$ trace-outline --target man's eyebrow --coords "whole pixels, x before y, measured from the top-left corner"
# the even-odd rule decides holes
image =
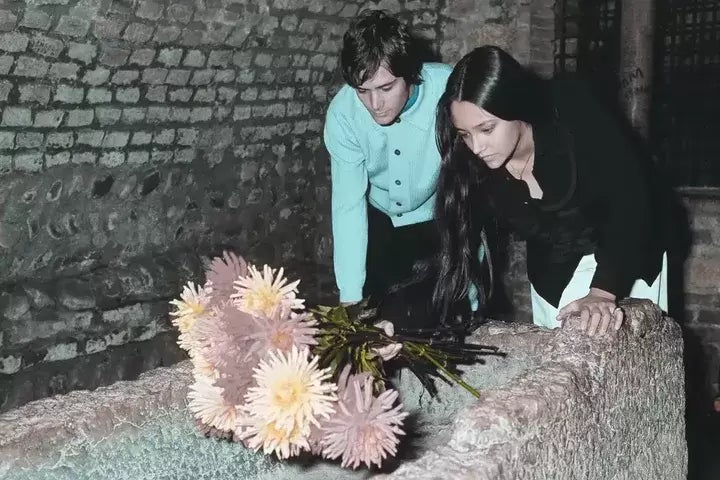
[[[398,79],[394,79],[376,87],[374,88],[376,89],[383,88],[388,86],[395,82]],[[359,87],[356,88],[359,90],[368,90],[367,88]]]
[[[388,86],[395,82],[398,79],[393,79],[377,87],[378,88],[383,88]]]

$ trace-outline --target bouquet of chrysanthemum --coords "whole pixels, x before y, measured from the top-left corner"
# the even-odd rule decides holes
[[[193,365],[194,382],[189,391],[189,407],[204,434],[240,442],[252,449],[284,459],[306,451],[332,459],[341,458],[342,466],[379,465],[389,455],[395,455],[405,416],[397,392],[388,388],[383,363],[393,359],[404,363],[430,388],[429,374],[455,381],[476,395],[476,391],[464,383],[453,369],[454,364],[476,360],[478,355],[496,352],[494,348],[414,337],[395,332],[391,323],[361,315],[352,318],[344,307],[320,307],[311,311],[305,311],[304,300],[297,298],[299,281],[288,283],[282,268],[277,271],[265,265],[261,271],[233,253],[225,252],[222,257],[213,258],[203,286],[190,282],[184,287],[180,300],[173,300],[173,323],[179,330],[178,344],[188,352]]]

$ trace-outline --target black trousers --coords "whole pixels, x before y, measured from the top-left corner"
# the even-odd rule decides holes
[[[368,244],[366,266],[366,280],[364,288],[364,297],[369,298],[369,307],[376,307],[381,318],[391,321],[398,327],[409,329],[431,329],[440,325],[440,320],[432,306],[432,295],[436,280],[435,267],[440,247],[439,235],[435,223],[431,221],[400,227],[394,227],[389,217],[372,206],[368,206]],[[468,301],[458,308],[470,310]]]
[[[430,221],[401,227],[394,227],[389,217],[384,213],[369,205],[368,210],[368,244],[366,266],[366,278],[364,296],[382,297],[393,287],[410,281],[414,276],[414,266],[420,262],[431,262],[439,250],[439,237],[434,222]]]

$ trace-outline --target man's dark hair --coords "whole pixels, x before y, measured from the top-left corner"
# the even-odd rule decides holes
[[[421,82],[420,74],[422,66],[422,60],[415,40],[404,25],[394,17],[381,10],[362,10],[353,21],[344,36],[341,54],[341,67],[344,80],[352,87],[356,88],[373,76],[378,70],[381,65],[385,65],[394,76],[404,78],[408,84],[417,84]]]

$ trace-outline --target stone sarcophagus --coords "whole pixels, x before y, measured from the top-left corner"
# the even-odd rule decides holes
[[[403,373],[394,379],[409,415],[407,422],[408,434],[397,459],[390,461],[384,471],[341,470],[336,464],[321,461],[280,463],[243,449],[242,445],[202,438],[195,430],[184,401],[191,374],[187,362],[146,373],[139,380],[40,400],[0,415],[0,478],[13,479],[192,479],[231,478],[264,479],[382,478],[391,479],[583,479],[682,480],[687,476],[687,451],[685,440],[682,340],[679,326],[648,302],[629,300],[624,305],[628,321],[617,334],[602,338],[590,338],[569,329],[551,331],[523,324],[486,323],[473,334],[470,341],[500,347],[508,356],[489,358],[485,364],[465,367],[465,381],[480,389],[483,397],[475,399],[460,388],[439,385],[439,395],[431,399],[412,376]]]

